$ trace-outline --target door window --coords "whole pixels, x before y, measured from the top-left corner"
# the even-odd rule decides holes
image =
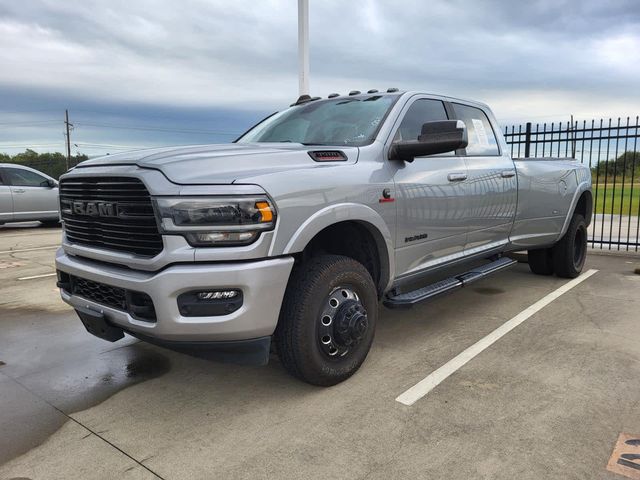
[[[44,177],[36,173],[29,170],[14,168],[5,168],[4,175],[10,185],[16,186],[39,187],[47,186],[47,179]]]
[[[466,149],[467,156],[496,156],[500,154],[496,138],[490,123],[486,115],[481,109],[461,104],[453,103],[453,108],[457,119],[464,121],[467,129],[468,139],[468,145]]]
[[[448,119],[444,105],[442,101],[429,99],[419,99],[412,104],[407,111],[394,137],[394,141],[418,140],[422,130],[422,125],[427,122],[434,121],[439,121]]]

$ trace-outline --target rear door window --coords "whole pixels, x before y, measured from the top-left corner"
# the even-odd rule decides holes
[[[499,149],[495,135],[487,116],[481,109],[456,103],[452,104],[457,119],[462,120],[466,125],[468,136],[468,145],[466,149],[466,156],[496,156],[500,155]]]

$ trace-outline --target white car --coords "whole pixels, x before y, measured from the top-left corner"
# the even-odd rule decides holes
[[[0,164],[0,223],[28,221],[39,221],[45,224],[58,225],[59,219],[58,181],[34,169],[25,166],[14,164]]]

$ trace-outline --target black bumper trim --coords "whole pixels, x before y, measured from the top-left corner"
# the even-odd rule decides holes
[[[271,343],[271,336],[260,337],[253,339],[233,341],[173,341],[160,339],[129,330],[123,329],[127,333],[132,336],[148,343],[192,356],[205,359],[219,361],[223,363],[231,363],[241,365],[265,365],[268,363]]]

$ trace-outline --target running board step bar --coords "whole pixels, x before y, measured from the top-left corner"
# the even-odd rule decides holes
[[[413,291],[408,292],[386,297],[382,303],[389,308],[409,308],[414,305],[460,288],[494,273],[504,269],[517,263],[517,261],[507,257],[501,257],[493,262],[477,267],[463,274],[448,278],[426,286]]]

